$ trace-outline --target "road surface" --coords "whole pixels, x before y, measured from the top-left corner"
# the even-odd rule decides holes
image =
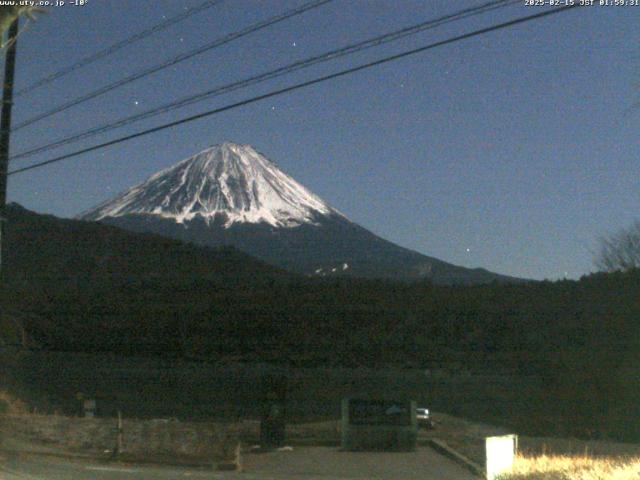
[[[0,480],[112,480],[119,479],[130,480],[209,479],[282,480],[318,480],[339,479],[364,480],[478,480],[463,467],[427,448],[419,448],[416,452],[402,453],[342,452],[335,448],[325,447],[300,447],[289,451],[255,454],[248,453],[243,455],[244,472],[220,472],[206,469],[157,466],[144,466],[81,460],[72,460],[46,455],[0,453]]]

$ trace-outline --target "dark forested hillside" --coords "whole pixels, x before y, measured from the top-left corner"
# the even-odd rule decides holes
[[[636,419],[639,415],[640,305],[640,271],[592,275],[577,281],[542,282],[451,287],[340,278],[325,281],[286,274],[231,249],[206,249],[154,236],[132,234],[107,226],[38,215],[15,206],[8,210],[6,284],[2,292],[2,308],[28,314],[27,330],[36,343],[45,349],[158,355],[213,360],[264,361],[308,366],[321,365],[424,367],[454,366],[474,371],[498,371],[537,376],[543,380],[552,410],[567,421],[567,429],[606,431],[627,439],[640,434]]]

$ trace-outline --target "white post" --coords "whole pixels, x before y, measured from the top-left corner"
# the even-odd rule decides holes
[[[122,424],[122,417],[121,412],[122,411],[118,410],[118,422],[117,429],[118,427],[117,442],[117,451],[118,453],[122,453],[123,440],[122,437],[123,433]]]
[[[500,474],[508,472],[512,469],[517,445],[517,435],[511,435],[486,437],[485,441],[486,451],[486,474],[487,480],[495,480]]]

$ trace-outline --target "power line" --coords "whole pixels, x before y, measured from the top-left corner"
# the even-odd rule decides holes
[[[196,56],[228,43],[232,41],[290,18],[301,14],[330,2],[334,0],[314,0],[297,8],[286,11],[281,14],[251,25],[241,30],[228,34],[198,48],[176,56],[161,63],[136,73],[69,101],[43,113],[39,114],[16,125],[11,131],[15,131],[66,110],[72,107],[102,95],[113,90]]]
[[[11,161],[31,156],[82,140],[180,108],[233,91],[267,81],[321,63],[404,38],[441,25],[509,6],[521,2],[520,0],[495,0],[487,3],[423,22],[353,44],[301,60],[262,74],[211,89],[146,111],[75,134],[66,137],[51,143],[45,144],[17,154],[12,157]]]
[[[55,163],[87,153],[170,128],[266,99],[360,71],[413,55],[442,46],[450,44],[466,39],[509,27],[563,12],[578,7],[578,3],[523,17],[437,42],[421,47],[390,56],[331,74],[273,91],[238,102],[194,115],[175,121],[83,149],[11,171],[9,175],[20,173]]]
[[[86,57],[19,90],[16,93],[16,97],[29,93],[62,77],[77,70],[115,53],[118,51],[155,33],[166,29],[173,25],[222,2],[224,0],[207,0],[202,3],[164,21],[114,44],[104,49]]]

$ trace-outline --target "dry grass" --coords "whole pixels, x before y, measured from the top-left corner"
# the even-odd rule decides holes
[[[516,457],[512,473],[498,477],[502,480],[623,480],[640,479],[640,457],[631,458],[619,457],[604,458],[584,456],[542,455],[533,457],[523,456]]]
[[[624,457],[629,458],[640,457],[640,445],[632,443],[624,443],[607,440],[583,440],[572,438],[533,437],[519,436],[519,451],[528,457],[534,457],[542,455],[571,456],[569,457]]]
[[[5,391],[0,391],[0,413],[12,415],[24,415],[29,413],[27,405],[19,399],[14,397]]]

